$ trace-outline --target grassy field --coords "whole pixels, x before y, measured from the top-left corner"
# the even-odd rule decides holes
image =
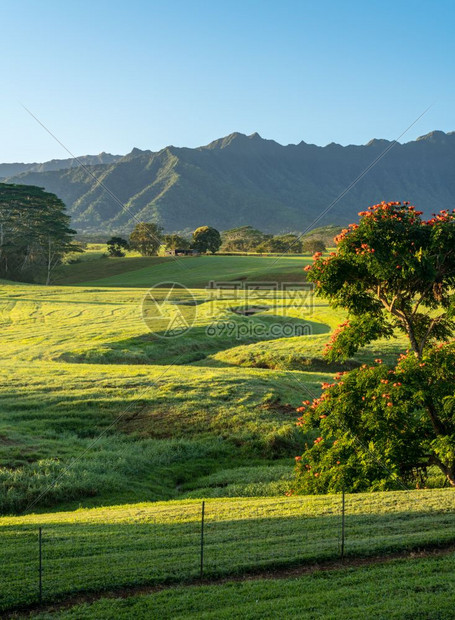
[[[311,261],[311,256],[284,256],[280,257],[264,256],[227,256],[167,257],[139,257],[131,256],[113,259],[100,257],[98,252],[90,252],[82,261],[62,267],[57,277],[61,284],[125,287],[150,287],[162,282],[176,281],[190,288],[205,288],[211,280],[232,282],[240,279],[248,281],[287,281],[294,282],[303,280],[303,267]]]
[[[261,265],[260,279],[270,274],[269,258],[211,256],[183,259],[181,263],[197,267],[178,267],[174,259],[150,259],[151,267],[127,270],[106,280],[119,279],[118,286],[39,286],[5,283],[0,287],[0,319],[2,326],[0,449],[0,510],[4,513],[56,506],[64,507],[174,498],[184,495],[268,495],[289,489],[293,456],[299,453],[305,437],[295,428],[296,408],[302,399],[318,394],[321,386],[340,365],[328,365],[320,356],[329,333],[343,317],[306,293],[300,298],[265,290],[253,293],[224,290],[221,297],[203,289],[203,281],[222,277],[246,277]],[[146,271],[152,284],[164,278],[176,280],[182,269],[189,274],[185,284],[199,283],[200,288],[182,289],[177,299],[164,305],[173,312],[177,309],[193,323],[190,330],[178,338],[164,338],[160,322],[143,321],[143,301],[148,289],[138,287]],[[92,265],[91,274],[98,278],[105,262],[118,266],[123,259],[91,258],[67,267],[77,271],[81,265]],[[282,275],[292,266],[302,274],[302,258],[284,257]],[[403,344],[393,340],[381,349],[394,358]],[[251,304],[260,310],[252,316],[239,315],[235,309]],[[303,336],[283,338],[286,327],[302,330]],[[169,290],[161,287],[153,291],[160,304],[165,300]],[[358,360],[377,357],[377,349],[365,350]]]
[[[401,339],[378,343],[359,352],[346,366],[324,362],[321,352],[331,331],[345,317],[305,291],[297,295],[284,289],[282,282],[302,282],[303,257],[202,257],[182,259],[142,258],[108,259],[95,252],[60,270],[61,284],[48,287],[0,282],[0,315],[3,355],[0,361],[0,512],[2,591],[3,610],[36,601],[37,527],[43,526],[44,597],[49,601],[82,591],[192,579],[199,571],[201,498],[207,499],[205,574],[215,576],[339,557],[340,547],[340,497],[285,498],[292,485],[294,456],[310,438],[295,426],[298,403],[320,393],[320,383],[329,380],[334,372],[378,357],[391,362],[405,347]],[[348,501],[346,554],[363,556],[455,541],[454,498],[450,489],[422,492],[357,496]],[[165,337],[168,318],[179,317],[189,329],[177,337]],[[265,283],[258,290],[232,289],[232,282]],[[180,281],[186,288],[155,287],[151,299],[148,288],[165,281]],[[220,294],[208,288],[209,281],[228,282]],[[167,318],[154,315],[157,304]]]
[[[151,594],[126,598],[102,599],[92,604],[84,604],[54,613],[42,613],[32,616],[42,620],[50,618],[77,619],[81,618],[105,620],[111,619],[126,620],[132,617],[141,618],[217,619],[222,618],[249,620],[258,619],[273,619],[318,618],[327,620],[335,618],[348,620],[369,618],[382,619],[397,618],[409,620],[422,619],[452,619],[455,606],[455,557],[453,553],[446,556],[424,559],[399,560],[382,564],[334,571],[320,571],[307,576],[282,579],[269,579],[211,585],[171,588]]]
[[[4,518],[0,519],[1,540],[0,559],[3,586],[0,605],[3,609],[35,602],[37,595],[37,530],[41,525],[43,534],[43,596],[48,602],[81,591],[93,591],[144,584],[170,583],[198,578],[200,571],[201,501],[185,501],[132,504],[122,506]],[[324,496],[277,498],[214,499],[206,501],[205,516],[204,576],[211,577],[303,564],[310,564],[340,558],[341,496]],[[347,495],[345,506],[345,554],[354,558],[419,548],[430,545],[439,546],[455,542],[455,493],[453,489]]]

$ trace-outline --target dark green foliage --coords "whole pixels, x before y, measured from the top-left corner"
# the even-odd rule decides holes
[[[382,316],[373,316],[366,313],[363,315],[353,317],[339,326],[331,335],[330,342],[325,349],[325,354],[330,362],[343,361],[351,357],[362,347],[382,337],[393,337],[393,329],[390,323]]]
[[[307,400],[300,409],[302,415],[298,423],[304,428],[317,428],[317,436],[306,449],[302,458],[297,460],[299,486],[305,492],[328,492],[340,490],[344,487],[355,491],[370,490],[399,489],[406,485],[425,485],[429,468],[436,464],[450,481],[455,460],[455,419],[453,377],[455,365],[455,345],[451,344],[443,347],[434,348],[420,359],[413,354],[403,355],[394,369],[378,360],[375,366],[364,365],[359,369],[337,374],[334,384],[324,384],[324,396],[310,404]],[[426,412],[429,403],[439,413],[434,418]]]
[[[222,244],[221,249],[225,252],[243,252],[266,253],[300,253],[302,250],[302,244],[298,235],[289,233],[287,234],[274,236],[270,234],[266,234],[250,226],[241,227],[222,232]]]
[[[58,265],[65,254],[81,251],[80,247],[72,242],[75,232],[69,228],[70,217],[65,213],[65,205],[57,196],[43,191],[41,188],[28,186],[0,184],[0,276],[14,280],[33,280],[43,274],[47,284],[49,285],[54,268]]]
[[[271,237],[271,235],[267,235],[251,226],[244,226],[228,230],[222,233],[222,243],[221,250],[227,252],[249,252],[256,251],[257,246]]]
[[[177,234],[168,234],[163,236],[163,241],[165,245],[168,250],[182,249],[182,250],[186,249],[190,249],[191,243],[185,238]]]
[[[121,237],[111,237],[107,242],[107,246],[108,252],[111,257],[125,257],[125,250],[129,249],[129,242]]]
[[[303,250],[305,252],[311,253],[320,252],[326,252],[326,246],[323,240],[319,238],[315,237],[311,237],[304,240],[302,244]]]
[[[390,335],[392,327],[401,331],[408,337],[413,350],[418,356],[432,342],[452,336],[455,326],[452,289],[455,284],[455,214],[444,211],[427,221],[421,219],[422,212],[406,203],[382,203],[362,212],[359,224],[352,224],[337,237],[338,246],[337,251],[326,257],[316,253],[314,265],[305,267],[309,281],[317,283],[317,293],[327,298],[333,306],[346,308],[353,317],[361,317],[365,322],[367,317],[375,327],[371,332],[371,339]],[[355,346],[357,337],[354,332],[356,323],[344,325],[344,342],[348,343],[348,334],[352,333],[349,346]],[[336,356],[340,357],[341,351],[338,345]]]
[[[327,298],[333,306],[347,308],[350,318],[334,332],[325,352],[329,360],[342,360],[352,355],[361,347],[382,337],[391,337],[396,329],[407,337],[412,352],[402,356],[396,367],[375,366],[363,368],[339,375],[337,384],[324,384],[323,397],[304,402],[299,425],[311,426],[318,436],[297,460],[299,487],[304,493],[339,490],[343,486],[355,490],[396,488],[404,483],[425,484],[428,467],[437,466],[451,485],[455,486],[455,398],[453,379],[455,364],[455,345],[441,342],[448,339],[455,329],[453,288],[455,284],[455,213],[444,210],[427,221],[421,219],[421,213],[407,203],[392,202],[376,205],[360,213],[360,222],[349,226],[337,237],[338,249],[327,257],[317,252],[313,265],[305,268],[309,280],[316,284],[317,293]]]
[[[258,245],[255,249],[258,252],[280,253],[284,254],[291,253],[300,253],[302,250],[302,244],[298,236],[293,234],[286,234],[288,235],[274,236],[270,236],[264,241]]]
[[[213,254],[218,251],[221,245],[221,237],[219,232],[215,229],[209,226],[203,226],[196,229],[193,234],[193,245],[195,249],[202,253],[209,252]]]
[[[282,251],[284,253],[300,253],[304,251],[301,237],[298,235],[289,233],[284,235],[279,235],[273,238],[278,242],[282,244],[284,247]]]
[[[311,230],[303,235],[302,240],[303,243],[308,240],[318,239],[322,240],[326,247],[334,247],[334,238],[341,233],[343,227],[332,224],[326,226],[318,227]]]
[[[137,250],[143,256],[151,256],[156,255],[160,246],[162,238],[162,228],[157,225],[158,224],[153,223],[139,222],[135,227],[129,238],[129,244],[131,248]]]

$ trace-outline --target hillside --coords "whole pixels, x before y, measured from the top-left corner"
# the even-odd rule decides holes
[[[74,166],[55,170],[30,169],[8,178],[8,182],[37,185],[57,194],[67,205],[73,219],[72,224],[80,232],[128,231],[134,226],[135,219],[159,222],[167,231],[191,229],[203,223],[222,229],[249,224],[268,232],[291,230],[302,231],[366,169],[391,143],[385,140],[373,140],[362,146],[342,146],[334,143],[321,147],[305,143],[283,146],[272,140],[265,140],[256,133],[249,136],[234,133],[205,146],[192,149],[169,146],[158,152],[135,150],[120,159],[91,166],[90,171],[117,197],[117,201],[83,168]],[[455,133],[435,131],[414,141],[395,145],[353,188],[319,224],[346,224],[356,218],[359,208],[384,200],[409,200],[428,213],[444,208],[453,209],[455,194]]]
[[[97,155],[88,155],[75,158],[63,159],[54,159],[44,163],[6,163],[0,164],[0,179],[2,179],[27,172],[40,172],[56,171],[80,166],[81,164],[85,166],[91,166],[99,164],[110,164],[120,159],[121,156],[103,152]]]

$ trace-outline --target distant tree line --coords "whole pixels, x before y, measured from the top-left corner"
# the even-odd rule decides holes
[[[266,234],[250,226],[243,226],[222,232],[222,240],[221,251],[228,252],[247,252],[270,253],[289,253],[296,254],[308,252],[312,253],[326,250],[326,244],[322,237],[312,236],[303,236],[293,233],[289,233],[278,235]]]
[[[169,234],[163,234],[163,229],[156,224],[142,222],[137,224],[129,237],[129,241],[120,237],[112,237],[108,242],[108,250],[110,255],[114,257],[124,256],[126,251],[131,250],[137,251],[144,256],[157,255],[161,246],[165,246],[166,250],[183,250],[194,249],[201,253],[231,252],[274,253],[287,253],[291,254],[325,252],[327,244],[326,240],[332,241],[335,234],[339,232],[338,227],[328,227],[316,230],[304,236],[293,233],[278,235],[266,234],[250,226],[244,226],[225,231],[220,234],[215,228],[208,226],[202,226],[193,231],[191,239],[175,233]]]
[[[80,246],[74,242],[73,238],[76,232],[69,227],[70,217],[66,214],[64,203],[54,194],[46,192],[40,187],[6,184],[0,184],[0,277],[11,280],[28,281],[43,280],[49,285],[55,268],[59,265],[66,254],[81,251]]]
[[[193,233],[191,241],[177,234],[163,234],[163,229],[155,223],[140,222],[135,227],[127,240],[121,237],[115,236],[108,240],[107,245],[109,255],[113,257],[120,257],[125,256],[125,252],[130,250],[137,251],[143,256],[150,256],[157,255],[160,248],[163,244],[167,250],[178,250],[194,249],[199,252],[204,253],[208,252],[213,253],[217,252],[221,245],[221,237],[219,232],[215,229],[209,226],[203,226],[196,229]]]

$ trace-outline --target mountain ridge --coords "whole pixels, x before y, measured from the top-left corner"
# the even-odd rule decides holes
[[[104,152],[102,152],[97,155],[86,155],[74,158],[60,159],[54,159],[41,163],[34,162],[30,163],[17,162],[0,164],[0,179],[6,178],[20,174],[24,172],[36,172],[55,171],[80,166],[81,164],[89,166],[98,164],[105,164],[112,163],[123,157],[120,155],[114,155]]]
[[[388,148],[387,153],[371,169],[336,205],[320,223],[346,224],[357,218],[357,212],[370,204],[384,200],[409,200],[426,212],[455,207],[455,132],[433,131],[406,144],[374,138],[364,145],[341,145],[333,143],[323,146],[304,143],[282,145],[275,141],[262,138],[258,133],[247,135],[235,132],[196,148],[168,146],[155,152],[136,148],[124,156],[111,156],[109,161],[95,160],[87,169],[74,164],[55,170],[43,168],[26,170],[6,178],[6,182],[37,185],[57,194],[64,200],[72,217],[72,226],[81,232],[110,232],[129,231],[138,220],[156,221],[168,231],[181,230],[207,224],[222,229],[249,224],[269,232],[304,229],[344,192],[350,184]],[[101,185],[105,185],[119,199],[114,201]]]

